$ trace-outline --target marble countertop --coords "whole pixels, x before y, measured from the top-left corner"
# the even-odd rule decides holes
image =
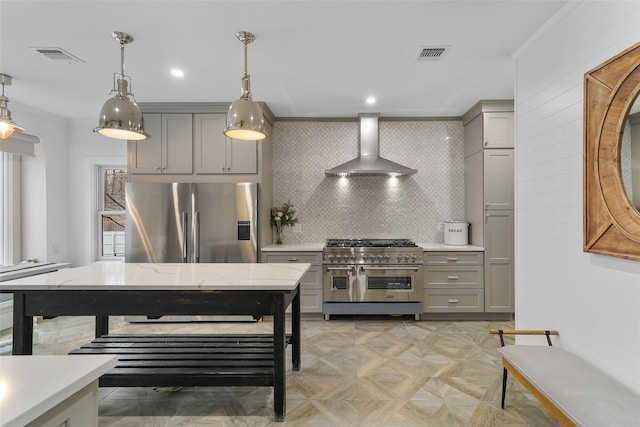
[[[322,252],[326,243],[302,243],[300,244],[282,244],[280,245],[274,244],[263,247],[260,251],[267,252]],[[456,245],[447,245],[440,243],[424,243],[416,242],[416,244],[424,249],[424,251],[441,251],[445,252],[466,251],[484,251],[484,248],[479,246],[467,245],[460,246]]]
[[[27,262],[19,264],[0,268],[0,282],[6,281],[29,276],[51,272],[64,268],[70,267],[71,263],[38,263]]]
[[[45,290],[49,289],[64,290],[239,290],[293,290],[311,265],[307,263],[284,263],[280,264],[270,263],[201,263],[197,264],[159,263],[96,262],[92,264],[0,283],[0,291],[29,290]]]
[[[63,356],[46,355],[42,356],[3,356],[0,365],[0,425],[5,427],[22,426],[34,420],[97,379],[103,374],[116,365],[117,356],[107,355],[85,355]]]
[[[273,244],[263,247],[260,251],[267,252],[289,252],[287,251],[296,252],[322,252],[322,251],[326,243],[302,243],[300,244]]]
[[[484,247],[469,245],[446,245],[442,243],[424,243],[416,242],[417,245],[423,248],[425,252],[445,252],[468,251],[484,251]]]

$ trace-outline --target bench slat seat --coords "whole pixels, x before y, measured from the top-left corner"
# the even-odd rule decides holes
[[[612,378],[602,371],[579,357],[558,347],[527,345],[509,345],[499,349],[508,370],[515,374],[519,374],[575,424],[581,426],[640,426],[640,395]]]

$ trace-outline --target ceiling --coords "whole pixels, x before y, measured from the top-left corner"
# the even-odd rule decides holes
[[[547,1],[356,1],[299,0],[229,1],[120,1],[116,0],[52,1],[1,0],[0,5],[0,73],[13,75],[13,84],[4,91],[11,103],[30,106],[70,118],[96,118],[112,87],[113,74],[120,71],[120,44],[110,35],[114,30],[128,33],[136,39],[125,50],[126,73],[132,77],[132,91],[138,102],[230,102],[240,96],[240,81],[243,71],[243,44],[235,37],[238,30],[252,31],[257,39],[248,47],[248,68],[254,100],[266,102],[277,117],[356,117],[359,112],[380,112],[382,116],[417,117],[460,116],[480,99],[513,99],[515,62],[511,54],[567,2],[559,0]],[[36,52],[32,47],[58,47],[81,59],[83,62],[54,61]],[[421,46],[451,46],[439,61],[416,61]],[[176,66],[184,71],[184,78],[174,78],[169,71]],[[376,96],[376,105],[366,105],[366,96]]]

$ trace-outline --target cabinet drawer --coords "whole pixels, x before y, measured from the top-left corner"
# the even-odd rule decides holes
[[[305,288],[301,288],[300,293],[300,309],[301,313],[322,313],[323,295],[322,290],[313,289],[309,290],[305,290]],[[286,313],[291,313],[292,310],[291,305],[287,308]]]
[[[484,295],[482,289],[460,289],[454,290],[424,289],[423,310],[425,313],[430,312],[482,312],[484,309]]]
[[[459,251],[457,252],[425,252],[423,257],[425,265],[483,265],[483,252],[467,252]]]
[[[483,289],[483,267],[469,267],[457,266],[453,267],[445,266],[429,266],[424,269],[424,288],[441,288],[445,289],[456,288],[461,289],[478,288]]]
[[[264,262],[271,263],[307,263],[320,265],[322,261],[322,253],[318,252],[263,252]]]
[[[300,308],[302,313],[322,313],[323,297],[323,293],[321,289],[317,290],[309,290],[301,289],[300,296]]]
[[[314,266],[312,265],[302,278],[300,283],[301,285],[301,291],[309,290],[313,289],[322,291],[322,271],[321,266]]]

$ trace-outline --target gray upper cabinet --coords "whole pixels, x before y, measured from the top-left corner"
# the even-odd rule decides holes
[[[514,313],[514,169],[513,130],[513,103],[509,101],[481,101],[463,116],[465,149],[465,218],[470,224],[470,244],[484,247],[484,311],[490,313]]]
[[[499,103],[490,103],[490,101],[485,101],[482,105],[480,110],[477,105],[464,115],[463,120],[465,128],[464,141],[464,148],[465,158],[486,149],[513,148],[514,132],[514,115],[512,111],[490,111],[492,110],[513,109],[512,104],[510,105],[504,101],[499,101]]]
[[[513,112],[488,112],[482,114],[483,122],[483,148],[487,149],[500,148],[513,148],[514,134],[514,116]]]
[[[135,141],[128,141],[128,172],[134,174],[191,174],[193,170],[192,163],[193,151],[192,114],[144,114],[145,130],[151,136],[145,140]]]
[[[194,136],[196,153],[195,160],[195,172],[199,174],[225,174],[229,173],[244,174],[256,174],[258,170],[258,153],[256,141],[243,141],[227,138],[223,133],[226,120],[226,114],[194,114]]]

